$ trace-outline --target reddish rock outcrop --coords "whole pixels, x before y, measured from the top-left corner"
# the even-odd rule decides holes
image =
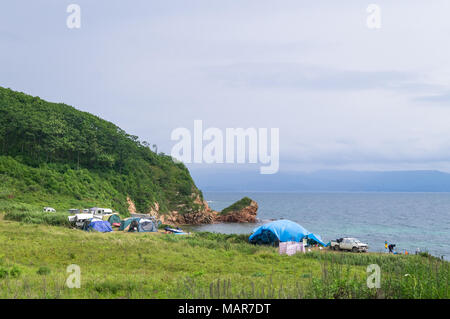
[[[221,222],[227,222],[244,223],[248,222],[253,223],[257,221],[257,217],[258,204],[252,200],[249,205],[242,208],[230,211],[224,214],[219,214],[216,219],[216,221]]]
[[[128,210],[129,213],[132,214],[136,213],[136,208],[134,203],[129,196],[127,196]]]
[[[158,218],[159,212],[159,206],[158,202],[155,202],[153,206],[154,207],[151,207],[149,211],[142,213],[144,215],[148,215],[149,217],[153,217]],[[127,197],[128,211],[130,214],[131,215],[136,215],[137,213],[136,207],[133,201],[130,197]]]
[[[207,212],[200,211],[196,212],[181,214],[177,212],[172,212],[166,215],[160,215],[160,219],[162,223],[172,225],[188,225],[209,224],[214,223],[216,219],[217,213],[213,211]]]
[[[177,211],[173,211],[168,214],[160,215],[159,219],[165,224],[176,225],[187,225],[210,224],[216,222],[216,220],[218,213],[210,208],[206,201],[202,200],[199,196],[193,202],[200,205],[201,209],[197,211],[181,214],[180,215]]]

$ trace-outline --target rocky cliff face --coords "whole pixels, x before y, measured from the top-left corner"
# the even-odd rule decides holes
[[[136,208],[134,203],[129,196],[127,196],[128,210],[129,213],[132,214],[136,213]]]
[[[196,212],[181,214],[177,212],[172,212],[166,215],[161,215],[159,218],[163,224],[176,225],[190,225],[207,224],[211,224],[216,222],[217,212],[212,211],[210,212]]]
[[[256,214],[257,215],[258,204],[254,201],[248,198],[244,198],[225,209],[221,212],[218,212],[211,209],[206,201],[202,201],[199,197],[194,201],[201,206],[200,210],[182,214],[177,211],[172,211],[166,214],[161,214],[158,209],[159,207],[157,203],[155,203],[155,209],[148,213],[150,215],[155,217],[161,221],[161,223],[171,225],[191,225],[208,224],[224,222],[235,222],[239,223],[248,222],[257,222]],[[130,198],[129,200],[129,209],[130,213],[135,212],[134,205]]]
[[[189,225],[208,224],[215,223],[218,213],[210,208],[207,202],[197,197],[194,202],[202,208],[197,211],[195,211],[188,213],[180,214],[176,211],[171,212],[168,214],[158,216],[162,223],[166,224],[179,225],[184,225],[191,224]]]

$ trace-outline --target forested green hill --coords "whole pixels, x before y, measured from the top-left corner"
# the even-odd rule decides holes
[[[130,135],[115,125],[89,113],[79,111],[68,105],[47,102],[41,99],[0,87],[0,208],[22,207],[61,206],[55,208],[60,210],[80,206],[109,206],[123,213],[127,212],[127,195],[133,200],[139,212],[148,212],[157,201],[161,212],[176,210],[183,213],[200,210],[202,206],[193,202],[198,197],[202,198],[202,194],[196,187],[187,169],[183,164],[174,162],[170,156],[156,153],[150,149],[150,143],[141,141],[135,136]]]

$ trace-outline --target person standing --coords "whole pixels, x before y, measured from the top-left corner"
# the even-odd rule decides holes
[[[389,253],[393,253],[394,247],[397,245],[393,244],[390,244],[388,245]]]

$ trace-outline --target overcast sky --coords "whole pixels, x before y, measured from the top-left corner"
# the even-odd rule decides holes
[[[130,133],[159,146],[159,151],[169,153],[174,143],[170,138],[171,131],[178,127],[193,128],[193,120],[202,119],[204,127],[233,128],[240,127],[280,128],[280,171],[330,169],[384,170],[437,169],[450,172],[450,1],[374,1],[381,9],[381,29],[369,29],[366,23],[368,6],[372,1],[290,1],[238,0],[83,1],[79,0],[27,1],[16,0],[0,3],[0,85],[56,102],[63,102],[113,122]],[[81,29],[68,29],[66,8],[71,2],[81,5]],[[204,164],[190,167],[195,171],[215,168]],[[226,169],[239,169],[235,164]]]

